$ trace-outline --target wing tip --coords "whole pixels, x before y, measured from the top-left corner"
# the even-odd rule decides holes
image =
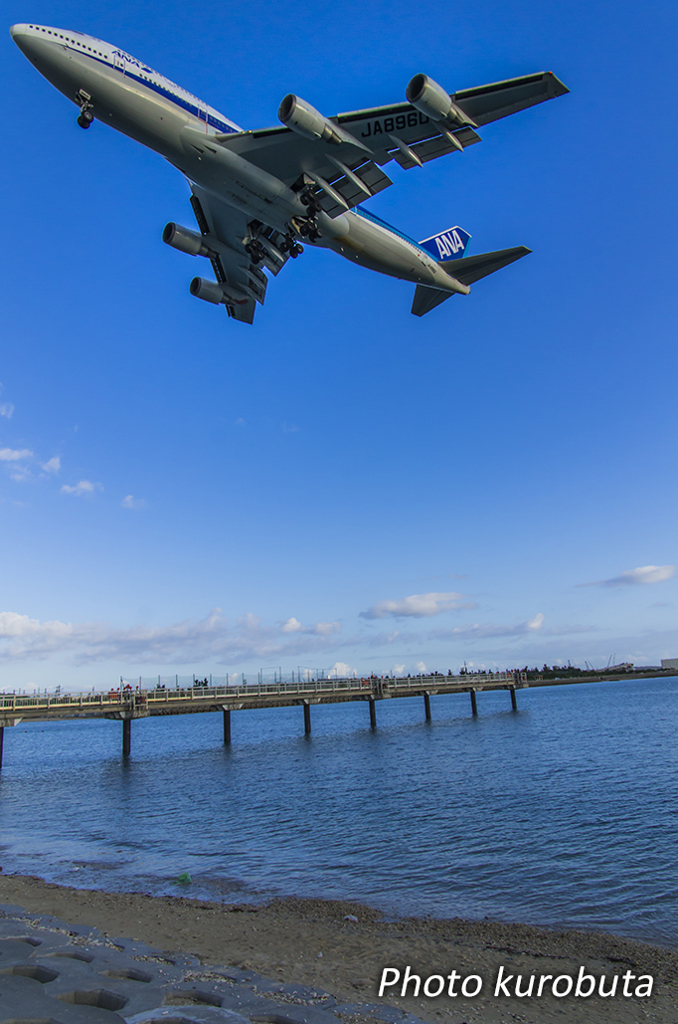
[[[570,93],[570,89],[551,71],[548,71],[543,74],[548,77],[551,88],[551,93],[553,98]]]

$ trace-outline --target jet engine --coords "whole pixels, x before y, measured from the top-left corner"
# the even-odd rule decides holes
[[[437,83],[424,74],[417,74],[411,79],[406,89],[406,96],[411,105],[435,122],[443,122],[456,128],[465,125],[476,127],[475,123],[453,102],[449,94]]]
[[[224,302],[225,298],[223,286],[216,282],[204,279],[199,277],[196,277],[191,280],[189,288],[192,295],[215,304],[220,304]]]
[[[338,144],[346,140],[345,133],[304,100],[293,94],[288,94],[281,102],[278,112],[278,116],[281,122],[289,128],[306,138],[325,141]]]
[[[198,277],[191,279],[189,287],[191,295],[215,304],[241,304],[247,302],[249,297],[237,288],[230,285],[226,285]]]
[[[198,255],[208,257],[212,255],[211,251],[205,243],[201,235],[193,231],[171,222],[169,222],[164,228],[162,236],[163,241],[170,246],[180,251],[194,256]]]

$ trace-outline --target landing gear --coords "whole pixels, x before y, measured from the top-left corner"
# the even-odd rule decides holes
[[[308,208],[309,216],[300,222],[299,230],[302,235],[308,237],[310,242],[316,242],[322,237],[322,233],[319,228],[317,222],[317,216],[322,208],[311,189],[310,185],[300,193],[300,200],[302,204]]]
[[[292,254],[293,251],[298,244],[295,237],[294,233],[290,230],[283,240],[278,244],[279,252]]]
[[[322,237],[322,233],[314,220],[308,219],[301,222],[299,226],[299,233],[303,236],[307,236],[312,243],[318,240]]]
[[[264,260],[266,252],[262,244],[257,239],[253,238],[245,246],[245,250],[250,254],[252,263],[256,265]]]
[[[310,214],[316,215],[322,208],[318,202],[313,192],[312,192],[308,186],[305,190],[300,193],[300,200],[303,205],[309,207]]]
[[[76,93],[75,100],[80,108],[80,114],[77,119],[78,125],[84,129],[88,129],[91,125],[94,118],[92,111],[93,106],[90,95],[81,89]]]
[[[301,235],[308,238],[310,242],[316,242],[322,237],[322,233],[318,227],[316,222],[314,219],[308,218],[297,222],[299,226],[298,230]]]
[[[289,252],[291,257],[295,259],[304,252],[303,247],[298,243],[294,243],[290,248]]]

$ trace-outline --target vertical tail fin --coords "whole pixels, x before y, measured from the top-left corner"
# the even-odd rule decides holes
[[[419,244],[438,262],[442,262],[452,259],[458,259],[464,256],[471,235],[461,227],[456,226],[421,241]]]

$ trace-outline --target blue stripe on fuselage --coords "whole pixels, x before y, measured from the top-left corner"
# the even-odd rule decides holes
[[[201,108],[180,97],[173,93],[167,88],[133,73],[126,68],[117,66],[113,63],[106,60],[72,47],[66,47],[75,53],[102,64],[108,68],[118,72],[126,78],[130,78],[139,84],[161,95],[196,117],[204,124],[206,117],[201,116]],[[208,113],[207,114],[207,124],[224,133],[235,133],[239,130]]]
[[[356,213],[360,216],[375,223],[390,233],[398,237],[411,245],[418,250],[430,257],[431,254],[421,245],[416,241],[406,234],[383,220],[372,212],[366,210],[363,206],[358,205],[354,207],[352,212]]]

